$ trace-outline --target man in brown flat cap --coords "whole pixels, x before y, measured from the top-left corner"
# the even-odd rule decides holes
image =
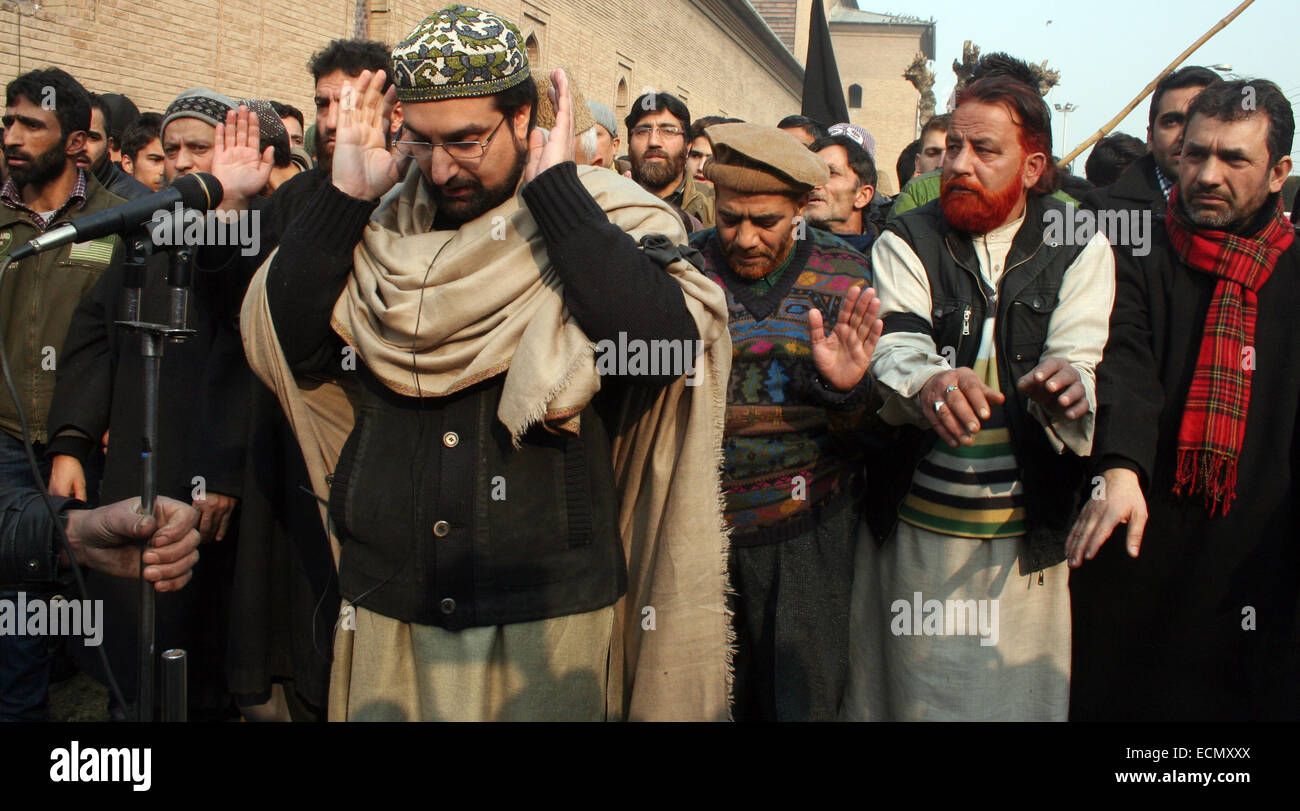
[[[828,180],[827,164],[788,133],[748,122],[710,126],[715,159],[704,170],[716,188],[716,227],[693,235],[692,245],[705,255],[705,273],[726,290],[733,351],[724,442],[724,513],[732,533],[729,560],[736,638],[733,714],[736,720],[821,720],[834,718],[846,678],[850,581],[863,484],[863,447],[852,438],[875,410],[867,408],[872,384],[865,372],[881,332],[869,266],[864,257],[833,236],[805,225],[803,218],[810,191]],[[823,328],[827,318],[835,321],[829,333]]]

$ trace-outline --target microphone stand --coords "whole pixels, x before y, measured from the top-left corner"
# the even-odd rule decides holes
[[[125,277],[126,296],[125,319],[116,322],[118,326],[140,335],[144,370],[144,420],[141,456],[143,468],[141,514],[153,515],[157,492],[158,405],[162,355],[166,340],[178,342],[193,336],[196,331],[187,327],[187,312],[195,249],[188,246],[172,248],[166,282],[169,288],[168,324],[141,321],[141,296],[144,286],[148,239],[142,232],[129,240],[127,267]],[[143,577],[143,553],[149,547],[147,538],[141,546],[138,660],[137,721],[153,721],[154,708],[156,604],[154,586]],[[164,716],[173,720],[179,716],[176,708],[164,708]],[[177,691],[168,690],[169,701],[177,698]],[[183,653],[180,666],[184,668]],[[180,700],[185,700],[181,690]]]

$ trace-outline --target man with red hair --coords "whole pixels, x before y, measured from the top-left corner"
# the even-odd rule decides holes
[[[869,471],[868,525],[874,541],[858,545],[850,633],[850,682],[841,716],[875,720],[1065,720],[1068,706],[1071,626],[1064,544],[1079,498],[1096,408],[1094,372],[1105,345],[1115,286],[1112,248],[1100,233],[1080,242],[1053,238],[1069,211],[1049,196],[1057,182],[1050,155],[1050,114],[1036,89],[1013,78],[994,75],[963,89],[947,133],[940,198],[894,219],[872,249],[885,331],[870,365],[886,401],[880,416],[903,427],[904,443],[897,468]]]

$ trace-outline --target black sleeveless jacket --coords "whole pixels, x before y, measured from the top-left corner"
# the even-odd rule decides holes
[[[1044,213],[1053,208],[1064,218],[1066,206],[1056,199],[1030,195],[1024,222],[1014,238],[996,295],[985,297],[979,267],[971,237],[949,226],[936,200],[898,216],[885,226],[908,244],[926,268],[932,295],[932,324],[913,314],[897,313],[885,317],[884,333],[917,332],[928,334],[955,367],[973,367],[988,307],[996,310],[994,338],[998,362],[999,386],[1004,395],[1008,426],[1024,489],[1030,553],[1024,564],[1030,572],[1064,561],[1064,542],[1079,508],[1085,469],[1083,460],[1068,450],[1059,455],[1047,440],[1042,424],[1026,410],[1030,401],[1018,392],[1014,383],[1039,362],[1065,272],[1083,250],[1083,245],[1048,244],[1044,239]],[[866,518],[877,542],[886,542],[897,526],[899,506],[909,490],[915,469],[939,439],[933,431],[904,425],[902,459],[891,474],[870,471]]]

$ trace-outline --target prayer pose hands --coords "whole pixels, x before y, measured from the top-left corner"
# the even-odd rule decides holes
[[[822,313],[816,308],[809,310],[808,316],[814,365],[825,381],[835,389],[843,392],[853,389],[866,373],[883,329],[883,322],[878,316],[881,304],[873,288],[854,287],[848,292],[840,306],[837,321],[829,335],[825,334]]]
[[[923,387],[918,396],[927,418],[940,438],[952,447],[962,444],[970,445],[973,441],[972,435],[980,430],[982,421],[992,416],[990,405],[1001,405],[1005,400],[1005,395],[986,385],[971,368],[962,367],[934,374]]]
[[[555,123],[549,133],[549,138],[543,136],[542,132],[536,129],[529,134],[528,147],[529,154],[523,177],[524,182],[529,182],[544,171],[558,164],[575,160],[576,138],[574,132],[573,104],[567,78],[563,70],[557,69],[551,72],[552,87],[548,92],[555,111]]]
[[[1056,419],[1078,420],[1089,412],[1089,406],[1080,374],[1066,359],[1057,357],[1042,358],[1038,365],[1019,380],[1017,384],[1019,391],[1041,405]]]
[[[267,184],[273,167],[273,147],[269,146],[259,153],[260,135],[259,118],[241,103],[236,111],[227,111],[225,124],[217,124],[215,129],[212,174],[222,184],[223,198],[218,211],[246,210],[250,199],[257,196]]]
[[[367,70],[350,83],[345,83],[337,100],[330,103],[339,105],[332,170],[332,182],[341,191],[358,199],[373,200],[382,196],[400,180],[400,166],[388,149],[386,136],[396,98],[396,86],[383,93],[385,71],[372,73]]]
[[[1066,553],[1070,568],[1078,568],[1085,560],[1091,560],[1121,523],[1128,524],[1126,549],[1132,558],[1138,556],[1148,515],[1146,503],[1137,473],[1123,468],[1111,468],[1103,474],[1102,498],[1089,498],[1071,530],[1066,543]]]

